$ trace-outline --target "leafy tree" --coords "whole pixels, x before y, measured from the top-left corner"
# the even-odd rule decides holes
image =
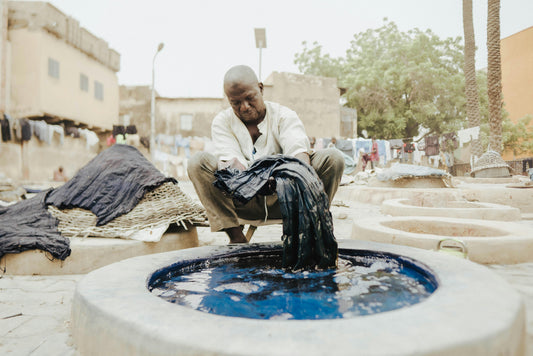
[[[302,73],[327,76],[336,76],[340,86],[346,88],[347,106],[358,109],[358,132],[366,129],[369,134],[382,139],[415,137],[418,133],[418,127],[423,126],[430,129],[430,133],[440,134],[461,128],[465,117],[464,79],[463,70],[463,49],[460,38],[441,39],[429,30],[423,31],[416,29],[401,33],[394,23],[385,19],[382,27],[355,34],[345,58],[334,58],[322,54],[322,47],[316,43],[310,50],[305,42],[303,51],[295,56],[295,62]]]

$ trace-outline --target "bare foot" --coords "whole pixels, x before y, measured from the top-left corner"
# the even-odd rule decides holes
[[[230,243],[248,243],[248,242],[245,236],[242,231],[242,226],[239,226],[235,227],[229,228],[225,230],[230,240]]]

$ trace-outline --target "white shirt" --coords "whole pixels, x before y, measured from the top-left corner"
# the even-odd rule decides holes
[[[267,155],[280,154],[291,156],[304,152],[310,152],[310,143],[303,124],[295,112],[288,108],[276,103],[265,101],[266,110],[265,119],[257,126],[261,134],[254,144],[248,130],[244,124],[235,114],[231,107],[221,112],[214,118],[211,128],[212,139],[215,146],[215,153],[218,159],[224,161],[236,157],[247,169],[254,160]]]

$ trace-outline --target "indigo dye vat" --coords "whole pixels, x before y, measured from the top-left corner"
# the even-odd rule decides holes
[[[148,285],[151,292],[167,301],[204,312],[226,316],[260,319],[295,320],[310,320],[348,318],[384,312],[409,306],[424,301],[436,290],[438,283],[428,267],[406,257],[380,252],[360,250],[340,250],[337,269],[321,270],[286,271],[281,267],[282,251],[274,249],[253,251],[247,248],[246,253],[231,253],[213,258],[184,261],[155,272]]]

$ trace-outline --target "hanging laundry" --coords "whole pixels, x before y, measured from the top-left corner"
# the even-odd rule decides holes
[[[435,135],[436,136],[429,136],[425,137],[425,152],[426,156],[433,156],[438,155],[440,151],[439,146],[439,137]]]
[[[21,138],[22,141],[30,141],[31,139],[32,133],[32,129],[29,120],[25,118],[20,118],[22,119],[19,119]]]
[[[32,131],[33,133],[40,141],[45,142],[48,144],[51,144],[51,140],[50,138],[48,126],[45,121],[39,120],[29,120],[30,126],[32,127]]]
[[[49,141],[50,142],[52,142],[54,134],[58,134],[60,138],[60,144],[63,145],[64,143],[64,141],[65,131],[63,127],[59,125],[48,125]]]
[[[138,134],[137,129],[135,125],[128,125],[125,130],[125,133],[128,134]]]
[[[476,127],[466,128],[468,129],[459,130],[457,133],[458,138],[460,147],[463,147],[463,144],[470,142],[473,140],[477,140],[479,137],[480,127],[478,126],[474,126]]]
[[[4,116],[2,120],[0,120],[0,124],[2,140],[4,142],[11,141],[11,134],[10,123],[8,118],[5,113]]]

